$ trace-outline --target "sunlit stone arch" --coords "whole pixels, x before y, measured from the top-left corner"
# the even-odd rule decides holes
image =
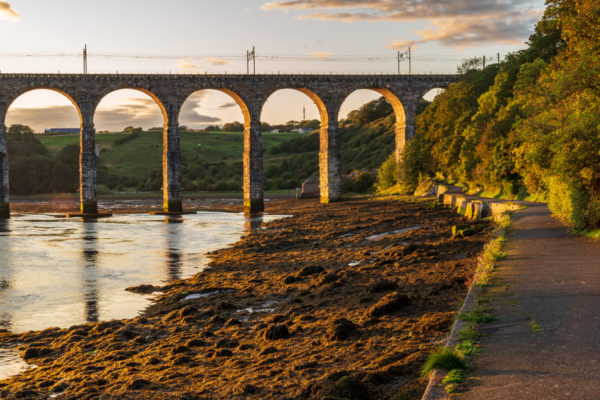
[[[263,169],[262,146],[259,111],[261,107],[260,102],[253,101],[252,96],[240,90],[233,90],[229,88],[220,86],[207,85],[202,87],[193,86],[186,91],[181,96],[181,107],[193,94],[204,91],[215,91],[226,94],[237,104],[242,113],[244,130],[243,135],[243,181],[244,203],[244,210],[249,213],[256,212],[262,212],[264,209],[264,184]]]
[[[384,97],[392,107],[395,118],[395,151],[396,159],[399,160],[407,140],[411,138],[409,134],[407,134],[407,122],[405,106],[402,101],[393,91],[388,88],[368,86],[363,87],[359,85],[358,87],[354,87],[343,97],[344,101],[354,93],[359,90],[368,90],[376,92]]]
[[[341,200],[341,161],[337,118],[339,110],[339,96],[335,93],[321,87],[312,87],[308,85],[297,86],[292,79],[287,86],[284,82],[271,90],[265,97],[265,100],[279,90],[288,89],[295,90],[304,94],[311,99],[317,108],[320,117],[319,150],[319,174],[320,200],[323,204]]]
[[[6,117],[10,108],[18,98],[28,93],[39,90],[49,90],[58,93],[68,99],[75,109],[80,121],[80,126],[83,127],[83,117],[79,103],[75,99],[69,90],[49,85],[33,85],[14,86],[9,90],[4,91],[0,97],[0,218],[7,218],[10,214],[10,208],[9,204],[10,198],[8,155],[6,140]]]

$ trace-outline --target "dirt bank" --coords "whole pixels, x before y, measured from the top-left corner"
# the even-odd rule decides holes
[[[0,342],[19,342],[26,361],[39,366],[0,384],[0,398],[42,398],[59,393],[58,399],[353,399],[418,399],[427,383],[417,375],[425,356],[447,333],[459,301],[464,297],[487,232],[464,238],[451,238],[451,226],[467,222],[454,212],[422,201],[358,200],[323,206],[314,201],[283,200],[267,203],[267,212],[295,215],[257,227],[259,220],[249,221],[248,234],[230,248],[215,252],[209,269],[190,279],[165,286],[157,301],[141,317],[130,320],[92,323],[65,329],[51,329],[19,335],[0,334]],[[157,290],[149,286],[137,290]]]

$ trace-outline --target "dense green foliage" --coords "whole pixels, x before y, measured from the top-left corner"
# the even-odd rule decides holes
[[[412,186],[416,186],[420,174],[427,176],[441,176],[447,180],[456,181],[469,187],[513,197],[530,195],[547,199],[551,211],[578,230],[598,226],[600,221],[600,5],[592,0],[548,0],[546,12],[532,35],[527,49],[510,55],[500,65],[492,65],[482,70],[476,63],[464,63],[462,79],[437,97],[417,120],[417,135],[405,150],[400,177]]]
[[[75,192],[78,187],[78,170],[79,146],[70,145],[63,148],[54,156],[49,155],[47,148],[39,141],[29,127],[21,125],[12,125],[7,132],[7,148],[9,156],[9,182],[11,193],[19,195],[28,195],[36,193],[67,192]]]

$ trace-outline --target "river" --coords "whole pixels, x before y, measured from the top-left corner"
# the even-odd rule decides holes
[[[82,323],[134,317],[150,303],[151,296],[127,292],[125,288],[142,284],[161,285],[177,279],[189,277],[206,267],[208,260],[205,253],[234,244],[248,229],[256,229],[264,221],[273,220],[276,216],[265,216],[249,219],[242,214],[217,212],[201,212],[180,217],[157,216],[146,214],[119,214],[94,221],[62,218],[58,215],[46,214],[42,215],[22,214],[0,222],[0,327],[16,333],[53,327],[66,327]],[[24,367],[12,349],[0,349],[0,364],[7,367],[5,372],[0,366],[0,379]]]

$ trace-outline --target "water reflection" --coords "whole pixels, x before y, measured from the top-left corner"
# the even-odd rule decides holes
[[[5,303],[6,293],[10,288],[11,277],[12,275],[10,267],[7,261],[11,258],[10,242],[6,240],[0,240],[0,329],[6,329],[10,330],[12,324],[11,321],[11,317],[10,313],[5,312],[3,305]],[[10,220],[0,220],[0,236],[7,236],[10,229]]]
[[[128,292],[126,288],[143,284],[159,285],[177,279],[183,279],[199,272],[208,264],[207,252],[222,248],[238,240],[246,229],[259,229],[264,218],[257,216],[246,220],[242,214],[202,212],[195,215],[187,215],[182,218],[167,218],[142,214],[117,214],[110,218],[84,222],[47,215],[16,215],[8,221],[0,221],[0,327],[17,333],[35,329],[43,329],[51,326],[66,327],[91,321],[127,318],[132,317],[151,303],[150,297]],[[264,216],[265,221],[274,220],[274,216]]]
[[[180,248],[181,248],[180,241],[181,232],[182,230],[181,225],[183,221],[182,217],[167,216],[164,221],[166,225],[166,242],[165,258],[167,262],[167,268],[168,280],[172,281],[180,279],[181,275],[182,259]]]
[[[88,221],[83,224],[83,253],[82,251],[84,265],[83,267],[84,295],[84,317],[87,322],[95,322],[99,321],[98,302],[97,273],[98,255],[98,234],[96,228],[96,223]]]
[[[258,230],[262,227],[263,221],[264,219],[262,214],[253,214],[249,215],[246,215],[245,218],[246,218],[245,225],[245,233],[248,234],[252,233],[253,231]]]

